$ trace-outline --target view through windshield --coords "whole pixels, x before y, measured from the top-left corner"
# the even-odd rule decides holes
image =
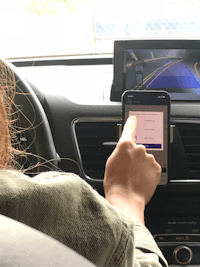
[[[2,57],[9,58],[55,56],[101,54],[113,53],[113,39],[142,38],[189,38],[199,39],[200,13],[200,0],[151,0],[153,1],[143,0],[138,1],[126,0],[121,1],[115,0],[15,0],[0,0],[0,28],[1,40],[0,49]]]

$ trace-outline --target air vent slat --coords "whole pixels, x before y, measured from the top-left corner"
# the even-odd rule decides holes
[[[110,128],[109,132],[105,130],[107,130],[107,129],[103,127],[102,128],[98,127],[84,127],[86,128],[81,127],[81,132],[82,130],[81,136],[87,136],[85,137],[93,136],[104,137],[115,136],[115,132],[116,130],[112,128]],[[97,131],[97,129],[100,129],[100,131]]]
[[[180,126],[179,128],[179,132],[182,137],[186,136],[187,137],[193,135],[191,136],[195,136],[199,137],[200,135],[200,130],[198,124],[197,124],[194,126],[193,127],[194,123],[191,127],[187,128],[188,126],[187,127],[183,126]]]
[[[200,143],[200,137],[192,136],[187,136],[189,137],[182,136],[182,141],[184,145],[199,145]]]
[[[189,155],[190,154],[195,154],[193,155],[198,154],[200,153],[200,145],[185,145],[187,144],[184,145],[185,153]]]
[[[198,163],[200,162],[200,154],[186,154],[187,158],[188,158],[189,162],[192,162],[195,163],[193,162]]]
[[[190,171],[199,171],[200,173],[200,167],[199,163],[189,163]]]
[[[98,152],[99,155],[111,153],[113,151],[113,147],[111,146],[103,146],[102,144],[97,146],[90,144],[92,145],[81,145],[82,154],[96,154]]]
[[[188,123],[178,123],[177,125],[181,139],[182,143],[185,153],[188,163],[189,169],[190,175],[191,173],[191,178],[200,178],[200,124]]]
[[[115,140],[116,142],[115,137],[107,137],[105,136],[104,138],[97,136],[92,136],[84,137],[80,136],[79,139],[79,144],[85,146],[87,143],[87,146],[103,146],[101,145],[105,142],[111,141],[109,140]]]
[[[118,129],[117,124],[120,122],[105,121],[91,122],[86,122],[80,121],[75,125],[75,129],[79,150],[80,152],[82,165],[85,173],[89,176],[94,179],[103,179],[106,161],[112,152],[116,146],[107,146],[102,144],[109,143],[116,143],[118,140]]]

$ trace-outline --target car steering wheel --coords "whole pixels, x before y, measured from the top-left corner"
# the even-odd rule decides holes
[[[19,127],[23,129],[23,137],[19,138],[21,143],[25,142],[27,145],[27,157],[28,167],[26,162],[26,168],[30,169],[30,173],[35,173],[52,170],[57,170],[58,162],[58,158],[50,128],[46,115],[41,104],[36,95],[32,89],[26,81],[20,74],[18,69],[12,64],[3,59],[0,59],[14,72],[16,84],[16,93],[14,101],[18,108],[19,123]],[[32,153],[36,156],[31,156]]]

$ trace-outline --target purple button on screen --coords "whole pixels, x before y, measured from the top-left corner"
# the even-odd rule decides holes
[[[149,148],[156,149],[161,149],[161,144],[143,144],[146,148],[151,149]]]

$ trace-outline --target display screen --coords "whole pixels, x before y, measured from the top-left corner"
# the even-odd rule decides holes
[[[124,124],[129,116],[136,116],[137,120],[137,127],[135,137],[136,143],[140,144],[145,146],[148,153],[153,154],[157,162],[161,165],[162,171],[160,182],[159,184],[163,185],[167,184],[169,176],[169,168],[168,164],[169,158],[169,149],[168,145],[169,141],[169,98],[163,93],[144,92],[132,91],[127,91],[123,97],[123,118]]]
[[[140,111],[129,111],[129,116],[131,116],[135,115],[137,118],[138,123],[137,124],[137,130],[135,138],[136,139],[136,143],[142,144],[145,146],[147,150],[162,151],[163,151],[164,147],[163,134],[163,130],[164,112],[141,111]]]
[[[126,90],[143,90],[162,89],[169,92],[171,97],[172,94],[174,99],[180,99],[180,94],[187,94],[189,99],[194,96],[188,96],[195,93],[195,99],[200,99],[200,62],[198,65],[199,54],[195,55],[195,51],[190,51],[190,53],[186,50],[180,50],[176,49],[172,50],[163,50],[153,49],[149,50],[145,49],[141,49],[132,50],[134,49],[129,49],[124,51],[124,70],[123,81]]]
[[[172,101],[200,101],[200,40],[143,40],[139,40],[135,41],[115,41],[114,60],[114,81],[111,93],[111,101],[121,101],[121,96],[124,91],[129,90],[163,90],[168,92]]]

